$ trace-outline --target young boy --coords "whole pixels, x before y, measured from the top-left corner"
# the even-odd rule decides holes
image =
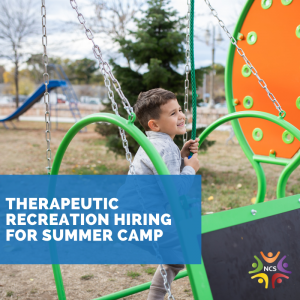
[[[189,141],[185,143],[181,151],[173,141],[175,135],[182,135],[186,132],[185,123],[185,117],[175,95],[171,92],[160,88],[156,88],[140,94],[134,108],[135,113],[140,123],[145,130],[148,138],[153,144],[163,159],[170,172],[171,175],[195,175],[200,166],[197,156],[198,150],[198,139]],[[151,161],[141,146],[134,159],[133,163],[136,175],[145,175],[158,174]],[[158,267],[152,281],[148,298],[148,300],[163,300],[166,293],[162,276],[160,273],[160,267]],[[170,285],[179,271],[184,268],[184,264],[178,265],[163,265],[167,272],[167,278]],[[188,159],[190,152],[194,153],[192,157]]]

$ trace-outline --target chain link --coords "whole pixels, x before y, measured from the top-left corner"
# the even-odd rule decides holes
[[[185,126],[187,126],[188,122],[188,118],[187,114],[188,110],[188,104],[189,86],[189,82],[190,62],[190,0],[187,0],[187,4],[188,8],[186,18],[186,56],[185,75],[186,73],[185,86],[184,106],[185,122]],[[184,145],[187,141],[188,137],[187,131],[186,131],[183,136],[183,143]]]
[[[160,266],[160,273],[163,279],[166,292],[168,293],[168,299],[172,299],[175,300],[175,299],[171,292],[170,284],[168,283],[167,274],[167,273],[165,269],[161,263]],[[149,211],[145,208],[143,201],[143,194],[140,190],[139,188],[139,184],[137,182],[136,186],[136,190],[138,195],[139,195],[138,200],[139,198],[139,204],[140,204],[142,209],[142,213],[147,213],[148,215]],[[154,241],[152,244],[152,246],[155,252],[158,261],[162,261],[163,260],[161,255],[159,251],[159,247],[158,242]]]
[[[170,285],[168,282],[167,277],[167,273],[165,269],[161,263],[160,266],[160,272],[164,280],[164,284],[165,288],[168,293],[168,299],[172,299],[175,300],[175,299],[171,292]]]
[[[188,105],[189,81],[190,63],[190,0],[187,0],[187,4],[188,8],[186,18],[186,62],[185,69],[186,77],[184,85],[185,89],[184,107],[185,121],[185,126],[187,125],[188,119],[187,117]],[[172,296],[170,285],[167,278],[167,273],[165,269],[161,263],[160,265],[160,273],[164,281],[164,285],[166,290],[168,294],[168,299],[176,300],[175,299],[173,295]],[[184,145],[187,141],[188,137],[186,132],[183,136],[183,143]],[[156,255],[160,255],[157,248],[158,246],[159,245],[155,244],[154,248],[156,252]]]
[[[114,93],[111,87],[111,80],[115,90],[120,97],[124,108],[131,117],[134,113],[133,109],[130,104],[128,100],[124,95],[121,89],[121,85],[114,76],[110,67],[108,63],[103,58],[102,53],[99,46],[94,42],[94,36],[91,30],[87,28],[85,19],[82,13],[79,12],[78,7],[76,0],[69,0],[72,7],[76,12],[79,23],[84,26],[86,36],[93,44],[92,50],[96,59],[98,60],[101,73],[104,77],[104,83],[108,91],[108,97],[111,102],[112,109],[116,115],[120,116],[118,110],[118,106],[114,98]],[[120,135],[122,140],[122,144],[125,151],[126,158],[130,165],[129,168],[129,173],[133,175],[135,174],[135,168],[132,162],[132,155],[129,149],[125,131],[122,128],[118,127]]]
[[[43,54],[42,58],[43,60],[44,68],[43,79],[45,87],[44,97],[45,109],[46,109],[45,114],[45,122],[46,124],[45,137],[47,145],[46,156],[48,166],[46,167],[49,175],[51,168],[51,150],[50,146],[51,138],[51,127],[50,112],[49,105],[50,101],[48,89],[49,79],[49,75],[47,71],[48,61],[47,49],[46,16],[46,11],[45,0],[41,0],[41,5],[42,27],[42,36]]]
[[[211,5],[209,1],[210,0],[204,0],[204,1],[208,6],[212,13],[215,18],[217,19],[220,26],[226,34],[230,40],[232,44],[236,47],[238,53],[244,60],[247,65],[250,69],[252,73],[258,80],[259,85],[265,90],[269,98],[273,103],[275,107],[279,112],[280,117],[281,116],[285,115],[285,113],[281,107],[281,106],[275,97],[269,90],[267,87],[267,85],[263,79],[259,76],[257,71],[248,59],[245,54],[243,50],[237,45],[237,41],[236,40],[230,33],[226,27],[223,21],[218,17],[218,13],[217,12]]]
[[[119,83],[113,74],[111,68],[108,63],[103,59],[102,54],[102,53],[99,46],[94,42],[94,36],[91,30],[86,26],[86,22],[84,17],[82,13],[79,12],[78,7],[76,0],[70,0],[70,3],[72,7],[77,13],[77,17],[79,21],[80,24],[84,27],[87,38],[92,41],[93,45],[92,49],[95,57],[98,61],[100,65],[103,65],[103,69],[106,74],[107,74],[114,84],[114,88],[119,95],[122,101],[125,110],[127,111],[128,115],[132,115],[133,113],[133,109],[130,104],[128,100],[124,95],[121,89],[121,87]]]
[[[104,77],[104,82],[106,87],[108,91],[108,95],[109,99],[111,102],[112,109],[116,115],[120,116],[119,112],[118,111],[118,106],[116,102],[115,102],[113,90],[112,92],[111,87],[111,83],[106,72],[104,71],[103,64],[100,64],[100,71]],[[129,173],[132,175],[136,174],[135,173],[135,168],[132,162],[132,155],[129,149],[125,131],[120,127],[118,127],[119,132],[121,137],[123,147],[125,150],[125,155],[126,159],[129,163]]]

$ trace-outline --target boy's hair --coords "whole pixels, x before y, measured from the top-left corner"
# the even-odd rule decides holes
[[[159,106],[166,104],[167,102],[176,98],[175,94],[169,91],[165,90],[161,88],[156,88],[145,92],[141,92],[138,97],[138,99],[134,107],[134,111],[140,123],[146,131],[149,131],[150,129],[148,125],[149,120],[154,119],[159,120],[161,111]]]

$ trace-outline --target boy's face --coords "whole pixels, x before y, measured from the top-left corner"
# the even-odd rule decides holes
[[[173,99],[168,101],[168,102],[160,107],[161,112],[159,120],[149,120],[148,125],[152,131],[161,132],[166,133],[171,136],[172,139],[174,139],[175,135],[181,135],[186,132],[185,121],[185,116],[179,104],[178,103],[177,99]]]

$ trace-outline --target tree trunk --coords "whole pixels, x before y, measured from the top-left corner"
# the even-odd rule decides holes
[[[18,61],[16,61],[15,64],[15,79],[14,77],[15,83],[16,99],[16,110],[19,106],[19,81],[18,79],[19,73],[18,66],[19,68],[18,63]]]

